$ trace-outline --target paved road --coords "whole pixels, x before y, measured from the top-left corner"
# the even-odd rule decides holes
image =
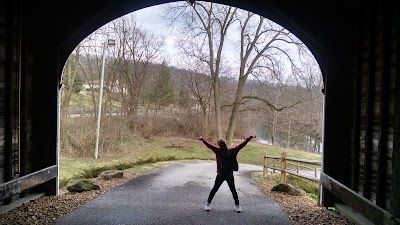
[[[262,192],[253,182],[250,177],[251,171],[262,171],[262,167],[244,164],[239,164],[239,172],[235,173],[236,185],[243,213],[236,213],[233,198],[225,181],[211,203],[212,210],[208,212],[204,211],[204,204],[213,185],[216,174],[216,167],[215,162],[201,161],[173,165],[159,169],[127,182],[123,185],[114,189],[95,199],[73,212],[65,216],[55,223],[59,225],[81,225],[136,224],[140,225],[161,224],[169,225],[192,224],[205,224],[232,225],[239,224],[288,225],[292,222],[283,212],[277,203]]]

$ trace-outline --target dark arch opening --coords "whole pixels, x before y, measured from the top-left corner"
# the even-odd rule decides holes
[[[321,68],[323,81],[325,84],[325,77],[324,73],[326,64],[326,53],[322,44],[317,39],[313,38],[315,30],[307,29],[307,24],[318,26],[323,26],[321,21],[310,21],[311,18],[304,16],[303,12],[299,11],[296,5],[292,3],[292,8],[287,4],[276,2],[265,5],[261,2],[253,1],[255,2],[229,1],[213,1],[213,2],[232,6],[256,13],[284,27],[300,39],[307,46],[314,56]],[[96,10],[92,10],[85,16],[88,20],[82,20],[82,24],[78,30],[74,30],[68,35],[63,38],[63,42],[59,45],[60,49],[60,58],[59,71],[61,72],[65,61],[76,45],[87,36],[102,26],[115,19],[132,12],[145,8],[165,3],[176,2],[174,1],[151,1],[153,0],[136,3],[129,1],[122,1],[117,4],[107,2],[104,4],[94,4]],[[318,9],[323,7],[314,3],[309,6]],[[322,10],[316,10],[315,12],[320,14]],[[299,25],[304,23],[304,26]],[[324,5],[323,8],[328,7]],[[324,35],[322,33],[318,35]],[[94,13],[93,15],[89,13]]]
[[[326,91],[325,119],[324,130],[326,134],[324,150],[326,154],[324,164],[326,181],[341,187],[358,205],[351,205],[376,221],[389,220],[387,211],[398,217],[399,213],[399,147],[398,120],[390,120],[392,116],[398,118],[399,107],[398,90],[398,47],[392,47],[398,42],[399,10],[399,2],[377,0],[367,2],[347,1],[316,2],[311,0],[301,1],[250,1],[234,1],[235,6],[267,17],[290,30],[308,46],[318,61],[324,75]],[[59,76],[66,59],[76,44],[88,34],[112,19],[138,9],[163,3],[168,1],[135,1],[134,6],[129,0],[123,0],[116,4],[107,0],[78,2],[70,1],[53,3],[16,0],[18,1],[1,1],[1,9],[3,37],[1,35],[6,62],[0,60],[3,67],[0,71],[9,83],[21,78],[27,86],[23,93],[21,102],[8,98],[6,104],[22,104],[26,119],[22,124],[23,134],[21,149],[29,151],[29,167],[22,175],[48,167],[56,168],[56,111]],[[378,146],[380,160],[378,169],[373,166],[375,156],[371,153],[376,150],[374,143],[375,127],[379,131],[384,130],[393,137],[393,144],[385,144],[392,149]],[[340,199],[346,203],[347,198],[325,183],[326,192],[324,206],[331,206]],[[17,130],[10,126],[15,121],[9,116],[5,119],[8,124],[3,127],[9,135],[5,147],[12,146],[11,135]],[[39,189],[49,194],[54,194],[54,179],[42,185]],[[389,115],[381,114],[382,123],[375,125],[374,112],[394,112]],[[375,191],[379,192],[380,204],[376,205],[371,198]],[[380,82],[391,88],[394,83],[394,90],[381,88],[379,92],[375,91]],[[19,115],[17,110],[3,107],[4,112]],[[387,153],[391,153],[392,161],[383,163]],[[371,171],[377,174],[385,174],[376,181]],[[368,118],[359,115],[359,111],[367,112]],[[379,185],[377,191],[371,185],[376,183]],[[390,188],[390,196],[384,196],[388,193],[383,191]],[[228,1],[216,1],[216,3],[228,4]],[[383,104],[373,104],[381,98]],[[11,89],[7,89],[2,92],[9,94]],[[335,166],[340,161],[343,166]],[[370,104],[364,104],[366,98]],[[363,207],[364,202],[368,208]]]

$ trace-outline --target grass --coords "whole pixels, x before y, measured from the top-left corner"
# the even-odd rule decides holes
[[[97,177],[101,172],[109,170],[123,170],[126,172],[137,174],[141,174],[155,168],[160,167],[160,165],[168,165],[165,162],[173,161],[177,159],[173,155],[165,158],[160,157],[141,159],[129,162],[125,161],[114,163],[102,164],[102,163],[95,165],[87,165],[81,168],[74,166],[75,170],[70,171],[76,171],[75,174],[68,177],[64,177],[60,176],[60,183],[59,185],[61,189],[66,186],[69,180],[76,178],[85,178],[85,179]],[[162,164],[158,162],[163,162]],[[62,169],[59,170],[62,171]]]
[[[200,142],[196,140],[184,139],[185,142],[181,148],[173,148],[170,146],[169,139],[165,138],[158,138],[144,143],[143,142],[141,147],[135,147],[130,153],[122,154],[109,158],[101,157],[101,153],[97,161],[93,158],[67,158],[61,157],[60,162],[60,188],[64,187],[69,180],[75,178],[87,178],[94,177],[103,171],[111,169],[121,169],[123,170],[131,168],[137,169],[137,172],[142,171],[146,166],[139,167],[142,165],[148,164],[148,165],[163,161],[169,161],[195,159],[206,160],[213,160],[213,153],[209,150]],[[135,142],[131,140],[126,140],[130,142]]]
[[[130,162],[122,162],[114,164],[104,165],[105,166],[96,167],[85,169],[80,173],[80,177],[85,178],[91,178],[96,177],[102,172],[108,170],[124,170],[134,168],[134,167],[143,165],[148,164],[153,164],[158,162],[169,161],[175,160],[175,157],[160,158],[156,157],[158,158],[150,158],[142,159]]]
[[[204,146],[204,144],[196,139],[179,138],[185,142],[180,148],[171,146],[168,138],[157,137],[137,144],[137,140],[124,140],[135,146],[128,152],[115,155],[111,157],[102,157],[102,152],[99,152],[99,159],[89,158],[65,158],[61,157],[60,162],[60,188],[64,187],[70,179],[81,177],[86,178],[95,177],[103,171],[111,169],[118,169],[123,170],[137,174],[141,174],[158,167],[162,166],[177,160],[215,160],[215,156],[213,152]],[[307,152],[268,146],[252,141],[238,154],[238,159],[239,163],[258,165],[263,165],[263,158],[266,151],[268,155],[275,156],[280,156],[282,151],[286,151],[288,157],[292,157],[316,160],[322,160],[320,155]],[[307,180],[293,176],[288,176],[289,182],[292,182],[315,197],[318,193],[318,185],[314,185]],[[233,145],[237,144],[241,141],[235,141]]]

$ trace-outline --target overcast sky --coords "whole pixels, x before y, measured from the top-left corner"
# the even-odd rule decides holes
[[[168,21],[162,18],[163,8],[166,4],[163,4],[142,9],[131,13],[135,16],[136,20],[140,25],[141,27],[146,29],[157,34],[163,35],[165,38],[164,42],[165,44],[164,49],[168,55],[166,58],[169,65],[179,67],[179,62],[182,56],[178,55],[177,50],[174,45],[175,45],[176,36],[174,34],[172,29],[168,27]],[[230,41],[226,41],[224,48],[225,56],[230,58],[231,64],[234,68],[237,64],[235,59],[239,57],[237,50],[232,46]],[[176,2],[172,3],[166,3],[169,4],[176,4]],[[231,42],[234,37],[230,37]]]
[[[164,40],[165,44],[164,49],[168,52],[170,61],[169,60],[170,65],[176,66],[177,61],[176,60],[177,52],[174,46],[175,42],[175,37],[172,30],[168,28],[167,21],[161,18],[163,5],[158,5],[139,10],[131,13],[136,17],[137,22],[139,22],[143,28],[147,29],[158,34],[164,35],[166,39]]]
[[[179,61],[180,57],[177,52],[177,50],[174,45],[176,40],[173,29],[168,27],[168,21],[167,21],[161,17],[163,12],[163,8],[167,4],[165,4],[159,5],[142,9],[131,13],[135,16],[138,22],[145,28],[154,32],[165,36],[165,44],[164,49],[168,52],[169,56],[169,64],[173,66],[178,66],[177,62]],[[224,50],[227,54],[224,56],[232,57],[232,62],[234,57],[238,57],[237,52],[230,44],[232,44],[228,41],[226,41]],[[171,3],[166,3],[169,4],[176,4],[176,2]]]

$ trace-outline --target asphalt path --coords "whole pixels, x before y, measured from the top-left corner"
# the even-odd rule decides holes
[[[163,167],[131,180],[122,185],[111,190],[56,221],[56,225],[82,225],[135,224],[142,225],[159,224],[165,225],[192,224],[206,225],[214,224],[223,225],[246,224],[281,225],[292,224],[290,220],[283,212],[277,203],[261,191],[250,178],[251,172],[262,171],[262,167],[253,165],[239,164],[239,171],[235,173],[236,187],[243,212],[237,213],[232,195],[226,182],[223,183],[212,202],[210,212],[204,211],[204,206],[209,193],[214,183],[216,172],[216,163],[212,161],[195,161]]]

